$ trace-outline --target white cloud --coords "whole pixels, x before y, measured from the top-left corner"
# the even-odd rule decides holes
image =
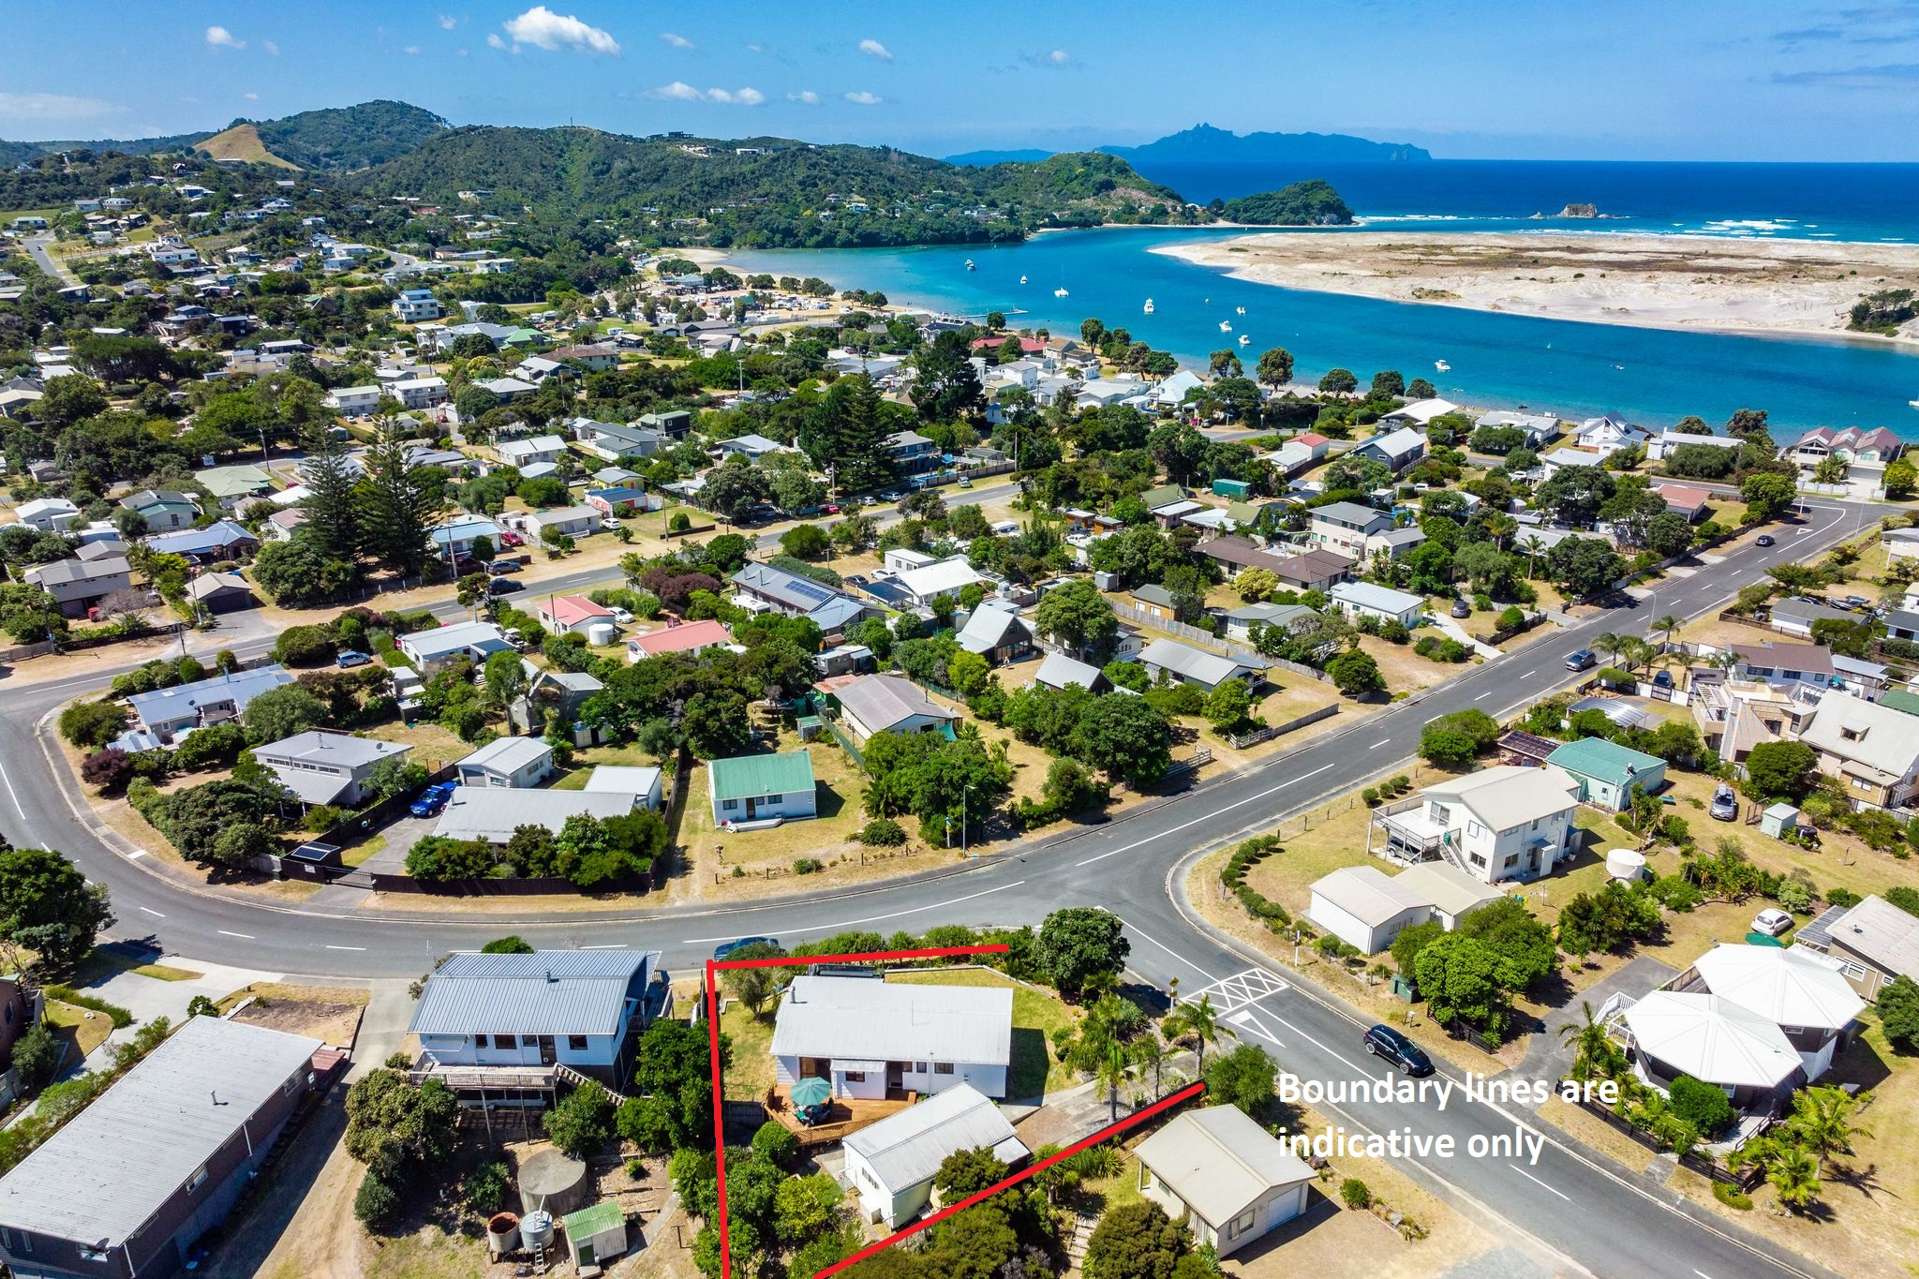
[[[659,34],[659,40],[670,47],[681,49],[691,49],[695,47],[694,42],[679,34],[672,32],[663,32]]]
[[[237,39],[226,27],[219,25],[211,25],[206,28],[204,35],[205,43],[210,47],[240,49],[246,48],[246,41]]]
[[[436,19],[441,29],[449,31],[454,30],[458,25],[459,19],[450,15],[441,15]]]
[[[24,93],[0,92],[0,120],[25,122],[94,120],[121,112],[125,109],[102,99],[50,93],[28,92]]]
[[[569,50],[596,54],[617,55],[622,51],[618,41],[606,30],[592,26],[575,16],[554,13],[544,5],[537,5],[502,24],[506,35],[516,45],[528,45],[549,51]]]
[[[869,91],[848,91],[843,96],[846,101],[854,104],[867,106],[879,104],[883,99],[879,96]]]
[[[820,94],[810,89],[795,92],[791,92],[786,95],[788,101],[809,105],[818,105],[822,101]]]
[[[748,52],[755,54],[762,54],[766,52],[766,47],[762,44],[758,42],[750,42],[744,46]]]
[[[421,52],[420,47],[411,45],[403,47],[402,52],[408,56],[418,56]]]
[[[1054,65],[1059,66],[1067,64],[1070,60],[1070,55],[1065,49],[1053,49],[1047,56],[1047,60]]]
[[[876,39],[866,38],[859,42],[858,49],[861,53],[889,62],[894,60],[894,55],[883,43]]]
[[[507,48],[506,42],[496,33],[489,33],[486,39],[486,44],[491,48],[498,50],[503,50]]]
[[[270,40],[266,40],[262,42],[262,49],[271,56],[279,57],[281,50],[277,42]]]
[[[259,101],[259,94],[255,92],[247,92],[242,95],[245,101],[254,102]]]
[[[646,91],[646,96],[657,99],[692,102],[702,101],[720,104],[747,106],[757,106],[765,102],[765,95],[758,89],[748,86],[732,90],[716,87],[703,91],[683,81],[675,81]]]

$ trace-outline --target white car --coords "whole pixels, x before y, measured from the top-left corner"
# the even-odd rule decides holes
[[[630,611],[617,607],[609,607],[609,612],[614,621],[622,625],[632,624],[634,617]]]
[[[1793,921],[1790,913],[1778,908],[1765,908],[1757,913],[1751,922],[1751,930],[1769,936],[1776,937],[1784,933],[1792,926]]]

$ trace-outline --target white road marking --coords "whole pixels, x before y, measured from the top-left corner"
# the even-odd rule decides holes
[[[1175,958],[1203,976],[1214,980],[1211,974],[1176,951],[1144,933],[1136,927],[1115,914],[1115,918],[1120,918],[1122,924],[1129,930]]]
[[[1489,690],[1483,692],[1473,699],[1474,703],[1483,700],[1491,695],[1493,690]]]
[[[1546,1182],[1522,1169],[1518,1165],[1509,1163],[1508,1166],[1514,1171],[1564,1200],[1571,1202],[1571,1197],[1558,1190]]]
[[[135,848],[128,856],[130,860],[137,860],[148,855],[148,851],[143,848]]]
[[[886,913],[824,925],[785,929],[781,931],[794,934],[843,931],[865,924],[888,920],[946,908],[971,900],[1022,886],[1027,881],[1021,880],[961,897],[906,910]],[[736,932],[725,935],[701,938],[683,939],[683,944],[691,945],[735,940],[743,934]]]
[[[1275,1020],[1328,1054],[1347,1064],[1351,1068],[1364,1074],[1369,1074],[1372,1069],[1353,1061],[1348,1057],[1320,1041],[1286,1019],[1275,1014]]]
[[[1253,795],[1212,811],[1203,816],[1181,824],[1161,833],[1147,837],[1116,849],[1081,860],[1075,866],[1083,866],[1097,862],[1177,833],[1198,824],[1211,820],[1219,814],[1258,801],[1327,770],[1335,765],[1329,764],[1293,778]]]
[[[1247,1030],[1269,1041],[1277,1047],[1285,1048],[1285,1045],[1269,1032],[1248,1009],[1227,1019],[1233,1024]]]
[[[324,949],[339,951],[363,951],[367,948],[360,946],[349,946],[343,945],[327,944]]]
[[[163,913],[145,906],[140,906],[139,909],[145,913],[160,918],[166,918]]]
[[[578,949],[587,950],[622,949],[626,948],[626,943],[605,943],[601,944],[584,945]]]
[[[0,779],[4,780],[11,800],[22,821],[26,822],[26,815],[20,801],[16,790],[11,780],[10,773],[4,769],[0,769]]]
[[[252,940],[256,939],[252,935],[224,930],[215,930],[223,935],[246,940]]]
[[[1262,968],[1252,968],[1220,980],[1198,990],[1182,993],[1180,1003],[1198,1003],[1202,998],[1213,999],[1217,1014],[1224,1015],[1250,1006],[1268,997],[1291,990],[1289,984],[1278,976]]]
[[[1388,738],[1375,743],[1367,749],[1371,750],[1376,750],[1389,744],[1392,739]]]

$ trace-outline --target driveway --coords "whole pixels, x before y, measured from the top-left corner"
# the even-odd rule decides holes
[[[1637,999],[1662,986],[1678,972],[1673,967],[1649,956],[1639,956],[1547,1016],[1543,1030],[1535,1035],[1519,1074],[1526,1078],[1559,1079],[1571,1068],[1574,1047],[1561,1037],[1563,1028],[1584,1025],[1583,1005],[1590,1005],[1596,1015],[1611,995],[1618,993]]]

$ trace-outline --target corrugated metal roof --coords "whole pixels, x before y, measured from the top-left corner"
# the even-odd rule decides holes
[[[630,813],[640,797],[621,793],[457,786],[433,833],[456,839],[485,839],[504,844],[516,828],[526,825],[542,826],[558,835],[568,817],[581,813],[605,819]]]
[[[885,1187],[894,1194],[932,1179],[947,1156],[959,1151],[998,1147],[1006,1141],[1018,1142],[1012,1127],[994,1103],[973,1087],[962,1082],[844,1138],[845,1149],[864,1158]]]
[[[242,710],[252,698],[270,689],[294,683],[294,676],[281,665],[272,664],[263,667],[212,677],[191,683],[134,695],[127,699],[128,704],[143,723],[168,722],[210,704],[231,701]]]
[[[892,1061],[925,1060],[1004,1065],[1009,1062],[1013,991],[1009,988],[911,984],[808,975],[795,978],[783,996],[776,1018],[771,1052],[776,1056],[855,1057]]]
[[[1223,1105],[1184,1111],[1136,1149],[1135,1157],[1208,1224],[1217,1227],[1229,1222],[1274,1188],[1308,1182],[1316,1176],[1310,1167],[1235,1106]]]
[[[1587,737],[1563,744],[1553,751],[1546,761],[1570,772],[1591,777],[1622,786],[1636,777],[1664,768],[1665,761],[1656,756],[1641,752],[1600,737]]]
[[[542,740],[536,738],[516,736],[496,739],[458,762],[459,768],[484,768],[504,774],[510,774],[538,760],[553,755],[552,747]]]
[[[322,1040],[205,1016],[193,1018],[0,1180],[0,1225],[82,1243],[115,1245],[127,1239],[294,1074],[304,1070]]]
[[[721,800],[812,792],[816,786],[810,752],[801,749],[772,755],[746,756],[715,760],[709,764],[710,780],[713,796]]]
[[[628,997],[639,998],[659,953],[625,949],[536,951],[530,954],[455,953],[429,978],[407,1031],[413,1035],[544,1034],[612,1035],[619,1032]]]

